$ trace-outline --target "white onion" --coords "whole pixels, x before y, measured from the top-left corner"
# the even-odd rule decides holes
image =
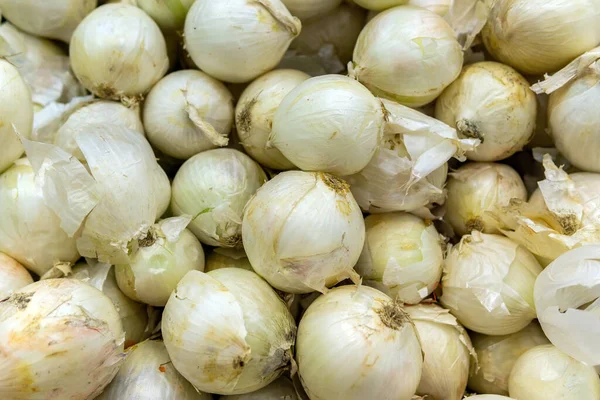
[[[17,27],[33,35],[56,39],[69,43],[74,30],[78,25],[97,5],[97,0],[54,0],[50,1],[26,0],[0,0],[0,9],[4,17]]]
[[[300,33],[301,23],[297,18],[293,17],[280,0],[262,0],[254,2],[243,0],[231,0],[224,2],[215,2],[211,0],[196,0],[187,15],[184,32],[186,48],[195,64],[203,71],[220,80],[237,83],[247,82],[272,69],[278,64],[291,41]]]
[[[517,359],[525,352],[532,348],[541,345],[550,344],[538,323],[534,321],[522,330],[509,335],[491,336],[474,333],[470,335],[473,346],[477,354],[479,369],[471,371],[468,385],[471,390],[481,393],[490,393],[504,395],[508,395],[508,382],[510,373]]]
[[[467,399],[472,400],[515,400],[513,399],[505,396],[490,394],[485,394],[483,395],[477,395],[471,396]]]
[[[282,377],[260,390],[246,394],[227,396],[221,396],[219,400],[300,400],[292,383],[289,379]]]
[[[23,151],[23,147],[13,128],[13,124],[19,133],[28,139],[31,135],[33,123],[33,110],[30,91],[16,68],[6,60],[0,58],[0,86],[2,89],[0,92],[0,103],[2,106],[0,109],[0,119],[3,123],[0,127],[0,147],[2,151],[0,154],[0,173],[7,169],[10,165],[22,155]]]
[[[144,104],[144,124],[149,141],[155,148],[168,155],[176,158],[187,159],[200,152],[220,146],[225,146],[228,142],[228,136],[233,123],[233,107],[231,94],[223,84],[200,71],[192,70],[181,70],[168,75],[157,83],[149,93]]]
[[[176,174],[172,187],[171,209],[175,215],[187,214],[194,218],[188,227],[203,243],[214,246],[235,247],[241,245],[241,229],[243,209],[250,198],[267,179],[265,174],[259,166],[246,155],[236,150],[230,149],[216,149],[200,153],[186,161]]]
[[[459,235],[463,235],[475,230],[490,233],[497,233],[488,213],[509,205],[511,199],[526,200],[527,192],[522,179],[514,169],[507,165],[494,163],[468,163],[451,174],[447,186],[448,197],[446,203],[446,214],[445,219]]]
[[[280,170],[293,169],[294,165],[282,155],[277,148],[267,148],[267,143],[272,127],[274,115],[278,107],[286,95],[294,88],[310,77],[302,71],[281,69],[268,72],[251,83],[242,93],[237,103],[235,111],[235,120],[238,135],[246,152],[259,163],[269,168]]]
[[[487,24],[482,31],[482,37],[486,47],[493,57],[504,63],[509,65],[526,74],[541,74],[556,71],[581,54],[597,45],[600,41],[600,3],[595,0],[501,0],[493,3]]]
[[[600,398],[600,379],[593,367],[585,365],[570,357],[552,345],[542,345],[529,350],[518,359],[511,372],[509,380],[509,395],[517,399],[538,400],[556,399],[567,400],[595,400]]]
[[[299,18],[304,21],[324,14],[336,8],[344,0],[281,0],[291,14]]]
[[[421,376],[423,359],[417,333],[407,313],[395,302],[382,292],[368,287],[343,286],[334,289],[316,299],[310,306],[300,321],[296,346],[296,352],[301,382],[309,397],[314,400],[336,399],[353,400],[376,399],[388,399],[409,400],[415,392]]]
[[[17,261],[3,253],[0,253],[0,299],[4,299],[16,291],[34,282],[28,271]]]
[[[326,75],[308,79],[297,86],[285,96],[275,113],[271,135],[269,139],[270,143],[281,151],[286,158],[301,169],[334,173],[338,175],[348,175],[358,172],[366,166],[376,151],[383,133],[384,123],[384,111],[381,102],[359,83],[347,77],[339,75]]]
[[[448,311],[435,304],[419,304],[414,306],[407,307],[406,310],[413,322],[419,338],[424,356],[422,376],[416,394],[432,396],[434,399],[461,400],[467,384],[471,359],[476,362],[477,358],[467,332]]]
[[[241,268],[246,270],[253,271],[252,267],[244,251],[240,249],[220,248],[215,248],[206,254],[205,263],[205,272],[209,272],[217,269],[228,268]]]
[[[169,65],[165,40],[158,26],[145,12],[134,6],[123,3],[103,5],[88,15],[75,30],[70,45],[70,57],[71,65],[76,76],[89,91],[102,98],[135,102],[149,90],[165,73]]]
[[[292,348],[296,335],[296,325],[286,306],[272,288],[255,273],[237,268],[227,268],[206,273],[191,271],[182,279],[168,301],[163,315],[162,330],[166,346],[175,368],[199,390],[221,394],[238,394],[247,393],[263,388],[276,379],[289,367],[292,360]]]
[[[128,264],[116,264],[116,278],[120,289],[131,299],[154,306],[164,306],[177,284],[186,273],[192,270],[204,271],[204,253],[201,245],[197,238],[185,227],[190,221],[189,217],[175,217],[162,220],[150,228],[146,238],[137,242],[139,246]]]
[[[462,50],[451,27],[438,15],[428,10],[413,6],[402,6],[390,9],[378,15],[366,25],[359,37],[354,50],[353,61],[349,66],[350,75],[357,79],[378,96],[390,99],[407,106],[417,107],[431,102],[459,75],[463,62]]]
[[[533,289],[536,278],[542,269],[533,255],[520,245],[502,236],[485,234],[474,231],[473,234],[463,236],[460,243],[452,247],[447,256],[442,280],[443,294],[440,300],[443,306],[451,311],[465,327],[476,332],[492,335],[500,335],[513,333],[525,328],[536,316],[533,295]]]
[[[365,238],[365,229],[362,215],[345,181],[329,174],[288,171],[280,174],[264,185],[248,203],[245,209],[242,228],[243,244],[251,264],[255,271],[277,289],[291,293],[325,292],[327,288],[347,278],[358,279],[357,275],[352,269],[360,255]]]
[[[74,238],[70,238],[61,227],[61,222],[59,218],[44,202],[43,191],[28,160],[20,158],[15,165],[0,175],[0,238],[0,250],[16,260],[30,270],[41,276],[50,269],[58,262],[75,262],[79,257]]]
[[[377,215],[370,215],[365,219],[366,233],[365,245],[355,268],[366,283],[405,303],[416,304],[429,295],[437,286],[442,274],[443,255],[441,246],[442,240],[434,226],[413,215],[404,213],[386,213]]]
[[[181,30],[183,27],[187,13],[194,2],[194,0],[136,0],[137,6],[146,12],[159,26],[164,31],[170,31]]]
[[[360,6],[370,10],[376,11],[380,11],[397,6],[402,5],[409,3],[409,0],[351,0]]]
[[[0,381],[0,394],[6,399],[80,399],[95,398],[116,374],[123,358],[124,335],[119,315],[110,299],[91,286],[74,279],[50,279],[34,283],[14,293],[0,304],[0,346],[3,350],[0,354],[0,366],[3,371]]]
[[[530,141],[534,134],[537,110],[536,96],[529,88],[529,83],[514,68],[495,62],[479,62],[465,67],[460,76],[441,94],[436,103],[435,114],[436,118],[457,129],[460,136],[479,138],[482,142],[474,151],[466,153],[469,159],[477,161],[497,161],[508,157],[520,150]]]
[[[96,400],[137,399],[210,400],[212,396],[198,391],[186,380],[177,371],[171,362],[169,355],[162,340],[147,340],[129,349],[127,357],[115,377]]]

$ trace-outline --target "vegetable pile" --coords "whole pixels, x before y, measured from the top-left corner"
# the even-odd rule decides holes
[[[600,0],[0,0],[0,400],[600,400]]]

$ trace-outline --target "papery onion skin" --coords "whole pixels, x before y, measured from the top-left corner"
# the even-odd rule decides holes
[[[383,97],[411,107],[418,107],[429,103],[439,96],[448,85],[458,77],[463,64],[463,53],[452,29],[440,16],[428,10],[413,6],[399,6],[379,14],[365,26],[359,37],[354,50],[353,59],[350,69],[350,75],[356,78],[377,96]]]
[[[127,352],[127,357],[115,377],[96,400],[135,399],[162,399],[191,400],[212,400],[212,395],[197,391],[175,368],[172,363],[162,340],[147,340],[130,348]]]
[[[167,71],[169,64],[165,40],[158,26],[145,12],[134,6],[122,3],[103,5],[88,15],[75,30],[70,45],[70,55],[71,65],[76,76],[87,89],[97,96],[105,99],[120,100],[135,102],[148,91]]]
[[[33,107],[31,101],[31,95],[29,89],[16,68],[6,60],[0,59],[0,86],[2,89],[0,92],[0,101],[2,105],[0,112],[0,147],[2,151],[0,154],[0,173],[4,171],[23,154],[24,149],[18,137],[13,128],[13,123],[19,134],[29,139],[31,134],[33,125]]]
[[[222,396],[218,400],[300,400],[292,383],[289,379],[282,377],[260,390],[242,395]]]
[[[341,4],[343,0],[281,0],[291,14],[299,18],[304,21],[324,14],[334,9]]]
[[[244,247],[253,268],[275,288],[290,293],[307,293],[317,291],[325,292],[327,288],[347,278],[357,279],[357,275],[352,269],[359,257],[364,243],[365,233],[363,217],[345,181],[328,174],[288,171],[280,174],[265,184],[247,204],[244,213],[242,233]]]
[[[262,0],[258,2],[248,2],[244,0],[232,0],[225,2],[215,2],[211,0],[196,0],[187,15],[184,30],[185,45],[193,61],[201,70],[222,81],[237,83],[247,82],[274,68],[280,61],[292,40],[301,32],[301,21],[292,16],[280,0]]]
[[[279,149],[285,157],[302,170],[327,172],[341,176],[355,174],[366,166],[376,151],[383,134],[384,122],[384,111],[380,101],[369,92],[364,86],[352,79],[339,75],[325,75],[305,80],[286,95],[275,113],[272,130],[269,143]]]
[[[551,343],[544,334],[539,324],[534,321],[522,330],[509,335],[491,336],[479,334],[474,332],[470,335],[473,346],[477,352],[479,369],[471,371],[468,388],[476,392],[504,395],[508,395],[508,382],[510,373],[514,364],[523,353],[534,347]]]
[[[523,73],[533,75],[553,72],[563,67],[574,58],[596,46],[600,41],[600,3],[595,0],[501,0],[493,3],[487,22],[482,32],[482,37],[486,47],[493,57],[503,63],[511,66]]]
[[[87,15],[94,10],[97,5],[97,0],[54,0],[50,1],[26,0],[0,0],[0,8],[3,16],[16,26],[25,31],[34,35],[60,40],[64,42],[69,43],[74,30],[83,19]]]
[[[509,395],[517,399],[538,400],[556,399],[573,400],[595,400],[600,398],[600,379],[593,367],[584,364],[570,357],[552,345],[542,345],[529,350],[520,357],[514,365],[509,378]]]
[[[471,137],[479,139],[483,142],[473,151],[467,152],[467,158],[476,161],[497,161],[508,157],[523,148],[533,138],[536,121],[537,107],[535,94],[529,87],[527,80],[511,67],[499,63],[483,61],[466,66],[456,80],[445,89],[436,102],[435,117],[456,129],[461,137]]]
[[[389,297],[378,290],[369,287],[341,286],[316,299],[309,307],[300,322],[296,347],[296,352],[301,382],[311,400],[343,399],[348,400],[378,399],[385,400],[409,400],[415,392],[420,379],[423,360],[416,331],[405,311]],[[397,379],[398,372],[402,370],[402,379]]]
[[[80,257],[77,250],[75,239],[68,236],[60,226],[60,219],[45,203],[41,188],[36,182],[35,174],[28,160],[24,158],[17,161],[15,165],[0,175],[0,238],[0,251],[13,258],[30,270],[41,276],[50,269],[59,261],[68,262],[74,262]]]
[[[215,248],[206,254],[205,265],[205,272],[209,272],[215,270],[225,268],[241,268],[250,271],[254,271],[248,259],[243,250],[219,248]],[[230,249],[233,252],[229,252]]]
[[[366,284],[375,287],[392,297],[409,304],[417,304],[434,290],[440,280],[442,272],[443,256],[440,236],[433,225],[413,215],[405,213],[385,213],[376,215],[370,215],[365,219],[366,235],[365,244],[355,268]]]
[[[0,366],[3,371],[0,381],[0,394],[6,399],[47,399],[52,397],[64,399],[77,399],[82,400],[96,397],[116,374],[123,358],[124,334],[118,313],[109,298],[93,287],[75,279],[49,279],[36,282],[16,292],[0,304]]]
[[[272,127],[274,115],[282,100],[291,90],[304,81],[311,77],[300,70],[282,69],[269,72],[254,80],[242,93],[237,103],[235,111],[235,118],[237,133],[246,152],[255,160],[266,167],[278,170],[287,170],[295,167],[277,148],[267,148],[267,143]]]
[[[508,205],[512,199],[526,201],[527,193],[524,183],[518,173],[508,165],[493,163],[482,163],[468,163],[451,174],[447,184],[447,194],[445,220],[450,223],[456,233],[463,235],[475,230],[487,233],[498,233],[488,219],[487,212],[496,210]]]
[[[194,70],[181,70],[170,74],[159,81],[152,89],[148,95],[144,104],[144,124],[148,139],[153,146],[162,152],[170,156],[181,159],[187,159],[194,155],[203,151],[226,145],[233,122],[233,109],[232,96],[228,89],[222,83],[200,71]]]
[[[4,299],[16,291],[34,282],[27,269],[18,262],[4,253],[0,253],[0,299]]]
[[[296,325],[285,304],[270,286],[255,273],[237,268],[226,268],[213,271],[207,274],[197,271],[190,271],[179,283],[168,302],[163,315],[162,329],[166,347],[176,369],[199,390],[221,394],[244,394],[263,388],[276,379],[288,368],[292,358],[291,350],[296,336]]]
[[[172,31],[181,30],[183,27],[187,13],[194,2],[194,0],[136,0],[137,6],[146,12],[158,25],[163,31]]]
[[[442,305],[449,310],[466,328],[476,332],[492,335],[501,335],[517,332],[527,326],[536,316],[533,295],[533,289],[536,278],[542,270],[534,256],[523,247],[503,236],[483,234],[475,231],[470,235],[466,235],[449,252],[446,259],[442,280],[443,294],[440,299]]]
[[[256,191],[267,179],[263,170],[249,157],[239,151],[231,149],[215,149],[200,153],[186,161],[176,174],[172,187],[171,209],[175,215],[189,214],[194,218],[188,227],[202,242],[211,246],[232,247],[239,247],[241,243],[241,229],[243,210],[247,202]]]

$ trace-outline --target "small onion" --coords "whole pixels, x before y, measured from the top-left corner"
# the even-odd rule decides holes
[[[304,21],[324,14],[336,8],[343,0],[280,0],[286,6],[290,13]]]
[[[396,6],[403,5],[409,3],[409,0],[351,0],[360,6],[369,10],[376,11],[382,11]]]
[[[156,148],[167,155],[181,159],[187,159],[200,152],[218,147],[227,145],[229,133],[233,123],[233,112],[232,95],[222,83],[197,70],[181,70],[168,75],[157,83],[149,93],[144,104],[144,124],[149,141]]]
[[[245,154],[233,149],[216,149],[200,153],[186,161],[176,174],[172,187],[171,209],[175,215],[187,214],[194,217],[188,228],[204,243],[212,246],[233,247],[241,246],[241,229],[243,209],[250,198],[267,179],[265,174],[259,166]]]
[[[61,222],[59,218],[45,203],[42,189],[36,180],[35,173],[27,159],[20,159],[9,169],[0,176],[0,242],[0,250],[40,276],[52,268],[54,264],[61,261],[66,262],[74,262],[80,257],[76,247],[75,239],[68,236],[61,227]]]
[[[524,147],[533,138],[536,121],[537,104],[534,92],[529,89],[529,83],[516,71],[510,67],[496,62],[479,62],[465,67],[460,75],[442,94],[436,102],[435,117],[449,125],[456,128],[460,136],[478,138],[482,143],[473,151],[467,153],[468,159],[478,161],[495,161],[507,158]]]
[[[70,60],[75,75],[89,91],[101,98],[134,102],[148,91],[167,71],[169,64],[165,40],[158,26],[145,12],[134,6],[122,3],[103,5],[88,15],[75,30],[70,45]]]
[[[484,234],[474,231],[473,234],[463,236],[460,243],[452,247],[447,256],[442,280],[443,294],[440,300],[443,306],[451,311],[465,327],[476,332],[492,335],[503,335],[517,332],[527,326],[536,316],[533,295],[533,288],[536,278],[542,269],[533,255],[521,246],[503,236]]]
[[[529,350],[518,359],[511,372],[509,379],[509,390],[510,396],[516,399],[539,400],[557,399],[566,400],[597,400],[600,396],[600,379],[593,367],[584,364],[570,357],[552,345],[542,345]]]
[[[215,248],[206,254],[205,265],[205,272],[209,272],[215,270],[225,268],[241,268],[250,271],[254,271],[244,251],[240,249],[220,248]]]
[[[289,367],[292,360],[292,348],[296,335],[296,325],[286,306],[272,288],[255,273],[237,268],[227,268],[206,273],[191,271],[182,279],[168,301],[163,315],[162,330],[166,346],[175,368],[199,390],[221,394],[238,394],[247,393],[263,388],[276,379]]]
[[[479,369],[471,371],[468,385],[471,390],[481,393],[490,393],[504,395],[508,395],[508,382],[510,373],[515,363],[520,356],[531,348],[541,345],[550,344],[538,323],[534,321],[522,330],[509,335],[491,336],[475,333],[471,333],[471,340],[477,354]]]
[[[281,69],[268,72],[248,85],[241,95],[237,103],[235,111],[235,121],[238,134],[245,151],[258,162],[266,167],[278,170],[285,170],[294,168],[293,164],[283,156],[277,148],[267,148],[267,142],[272,128],[275,112],[286,95],[298,85],[310,77],[302,71]]]
[[[475,230],[490,233],[496,233],[497,231],[489,219],[488,212],[492,212],[509,205],[510,199],[527,200],[527,191],[521,178],[515,170],[509,166],[503,164],[489,163],[468,163],[451,174],[447,186],[448,197],[446,203],[446,214],[445,219],[459,235],[463,235]]]
[[[227,396],[221,396],[218,400],[300,400],[292,383],[289,379],[282,377],[260,390],[246,394]]]
[[[423,361],[419,339],[409,316],[398,304],[380,291],[367,287],[342,286],[334,289],[316,299],[309,307],[300,322],[296,347],[296,352],[301,382],[309,397],[314,400],[333,399],[355,400],[374,399],[398,399],[409,400],[416,390],[421,376]]]
[[[355,268],[366,284],[372,286],[405,303],[416,304],[429,295],[436,288],[442,273],[443,257],[441,243],[441,238],[434,226],[413,215],[405,213],[385,213],[377,215],[370,215],[365,219],[366,233],[365,245]]]
[[[487,23],[482,32],[482,37],[486,47],[493,57],[503,63],[509,65],[526,74],[541,74],[555,71],[563,67],[574,58],[596,46],[600,41],[600,4],[595,0],[501,0],[493,2]]]
[[[383,134],[384,122],[384,110],[381,102],[359,83],[352,79],[339,75],[326,75],[308,79],[297,86],[287,94],[277,109],[273,121],[273,129],[269,139],[270,143],[280,150],[287,159],[303,170],[328,172],[339,175],[348,175],[358,172],[366,166],[376,151]]]
[[[365,230],[363,218],[346,182],[332,175],[297,171],[287,171],[280,174],[264,185],[248,203],[245,209],[242,228],[243,244],[251,264],[255,271],[277,289],[291,293],[325,292],[327,288],[347,278],[357,280],[358,276],[352,269],[359,257],[365,240]]]
[[[189,222],[189,218],[181,217],[176,217],[163,220],[153,226],[149,231],[146,237],[138,242],[139,247],[128,264],[116,264],[116,278],[120,289],[131,299],[154,306],[164,306],[177,284],[186,273],[192,270],[204,271],[204,253],[201,245],[197,238],[184,226]]]
[[[422,377],[417,390],[417,394],[430,396],[435,399],[454,400],[461,400],[466,387],[469,374],[469,369],[472,357],[476,361],[476,355],[466,331],[448,311],[435,304],[420,304],[408,307],[406,309],[413,322],[419,338],[424,356]]]
[[[280,0],[263,0],[252,2],[244,0],[215,1],[209,0],[196,0],[187,15],[184,32],[186,48],[195,64],[203,71],[220,80],[237,83],[247,82],[272,69],[278,64],[290,43],[300,33],[301,23],[297,18],[293,17]]]
[[[0,109],[0,120],[2,123],[0,126],[0,147],[2,150],[0,153],[0,173],[4,171],[16,160],[23,154],[23,147],[13,128],[14,125],[19,134],[29,138],[31,134],[33,125],[33,109],[31,101],[31,95],[26,83],[21,77],[17,69],[8,60],[0,59],[0,86],[2,89],[0,92],[0,103],[2,106]]]
[[[0,392],[6,399],[82,399],[95,398],[117,373],[123,358],[124,335],[119,315],[110,299],[95,288],[75,279],[49,279],[33,283],[14,293],[0,304],[0,366],[3,371],[0,381]]]
[[[27,270],[17,261],[3,253],[0,253],[0,299],[3,299],[9,296],[14,292],[34,282],[33,279]]]
[[[349,66],[350,75],[360,81],[377,96],[383,97],[411,107],[417,107],[432,102],[459,74],[463,64],[463,53],[452,29],[442,17],[428,10],[413,6],[402,6],[390,9],[378,15],[365,26],[358,39],[353,56],[353,61]]]
[[[0,8],[3,17],[19,28],[34,35],[60,40],[69,43],[74,30],[83,19],[87,15],[94,10],[97,5],[97,0],[55,0],[49,1],[29,0],[0,0]]]
[[[194,2],[194,0],[136,0],[137,6],[146,12],[158,25],[163,31],[173,31],[180,30],[183,28],[186,16],[188,11]]]
[[[127,350],[128,354],[119,371],[113,380],[96,400],[139,399],[208,400],[212,399],[211,395],[199,392],[176,370],[172,363],[162,340],[147,340]]]

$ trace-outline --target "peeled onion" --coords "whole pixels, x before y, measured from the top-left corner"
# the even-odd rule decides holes
[[[17,261],[3,253],[0,253],[0,299],[4,299],[16,291],[34,282],[28,271]]]

